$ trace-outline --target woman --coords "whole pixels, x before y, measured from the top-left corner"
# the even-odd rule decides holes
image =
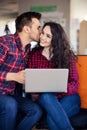
[[[78,79],[78,75],[76,67],[76,59],[77,59],[70,47],[67,37],[61,25],[53,22],[48,22],[43,26],[42,31],[40,37],[40,44],[41,48],[36,51],[34,51],[29,55],[28,68],[68,68],[69,70],[69,76],[68,80],[67,93],[43,93],[36,96],[37,100],[41,106],[46,111],[47,117],[47,122],[50,129],[51,130],[73,130],[73,129],[69,120],[69,118],[70,118],[79,112],[80,108],[80,98],[77,91],[79,84]]]

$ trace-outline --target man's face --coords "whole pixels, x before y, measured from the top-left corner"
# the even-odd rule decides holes
[[[33,41],[37,41],[38,42],[40,37],[41,29],[40,21],[38,19],[34,18],[32,18],[32,24],[30,28],[30,36],[29,36],[32,42]]]

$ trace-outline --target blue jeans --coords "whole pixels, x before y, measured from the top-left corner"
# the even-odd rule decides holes
[[[36,123],[40,118],[42,114],[42,112],[38,105],[34,103],[28,99],[21,97],[10,96],[2,95],[0,93],[0,130],[31,130],[31,129]],[[23,118],[22,118],[20,123],[16,126],[16,120],[17,118],[18,112],[19,110],[22,114],[23,112]]]
[[[50,93],[43,93],[40,97],[38,103],[39,101],[39,103],[45,110],[47,114],[47,122],[50,129],[51,130],[73,130],[73,129],[70,122],[69,118],[73,116],[79,112],[80,108],[80,98],[78,94],[75,94],[71,96],[66,96],[64,97],[60,100],[58,100],[54,94]]]

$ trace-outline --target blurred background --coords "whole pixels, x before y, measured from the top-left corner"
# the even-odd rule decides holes
[[[76,54],[83,55],[87,55],[87,37],[86,39],[87,31],[87,0],[50,0],[13,0],[0,0],[0,36],[10,33],[12,34],[15,33],[15,20],[18,15],[26,11],[33,11],[40,12],[42,15],[42,22],[41,20],[42,26],[45,22],[50,21],[54,21],[60,23],[64,28],[69,38],[71,46]]]

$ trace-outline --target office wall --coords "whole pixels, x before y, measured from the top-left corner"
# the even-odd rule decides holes
[[[2,36],[6,34],[4,30],[5,28],[6,23],[7,24],[9,28],[11,34],[15,33],[15,18],[10,19],[6,18],[8,19],[0,19],[0,36]]]
[[[79,46],[78,39],[78,32],[80,29],[80,23],[84,20],[86,20],[87,22],[87,0],[69,0],[71,1],[70,4],[70,40],[74,49],[77,54],[81,54],[79,53],[81,52],[82,55],[82,52],[83,51],[79,51],[79,48],[80,46],[83,47],[80,45],[85,43],[81,43]],[[83,53],[84,55],[85,53],[86,52]]]
[[[19,5],[19,14],[20,14],[26,11],[29,11],[31,6],[50,6],[54,5],[52,6],[56,5],[57,7],[56,14],[54,11],[54,15],[55,17],[59,17],[57,15],[57,12],[59,16],[60,15],[62,16],[59,18],[63,19],[61,21],[63,24],[65,30],[68,36],[71,36],[69,35],[70,33],[70,0],[20,0],[18,1]],[[55,19],[54,17],[52,18]]]
[[[78,45],[79,43],[78,49],[78,53],[81,55],[87,55],[87,21],[83,20],[80,24],[80,28],[78,38]]]

